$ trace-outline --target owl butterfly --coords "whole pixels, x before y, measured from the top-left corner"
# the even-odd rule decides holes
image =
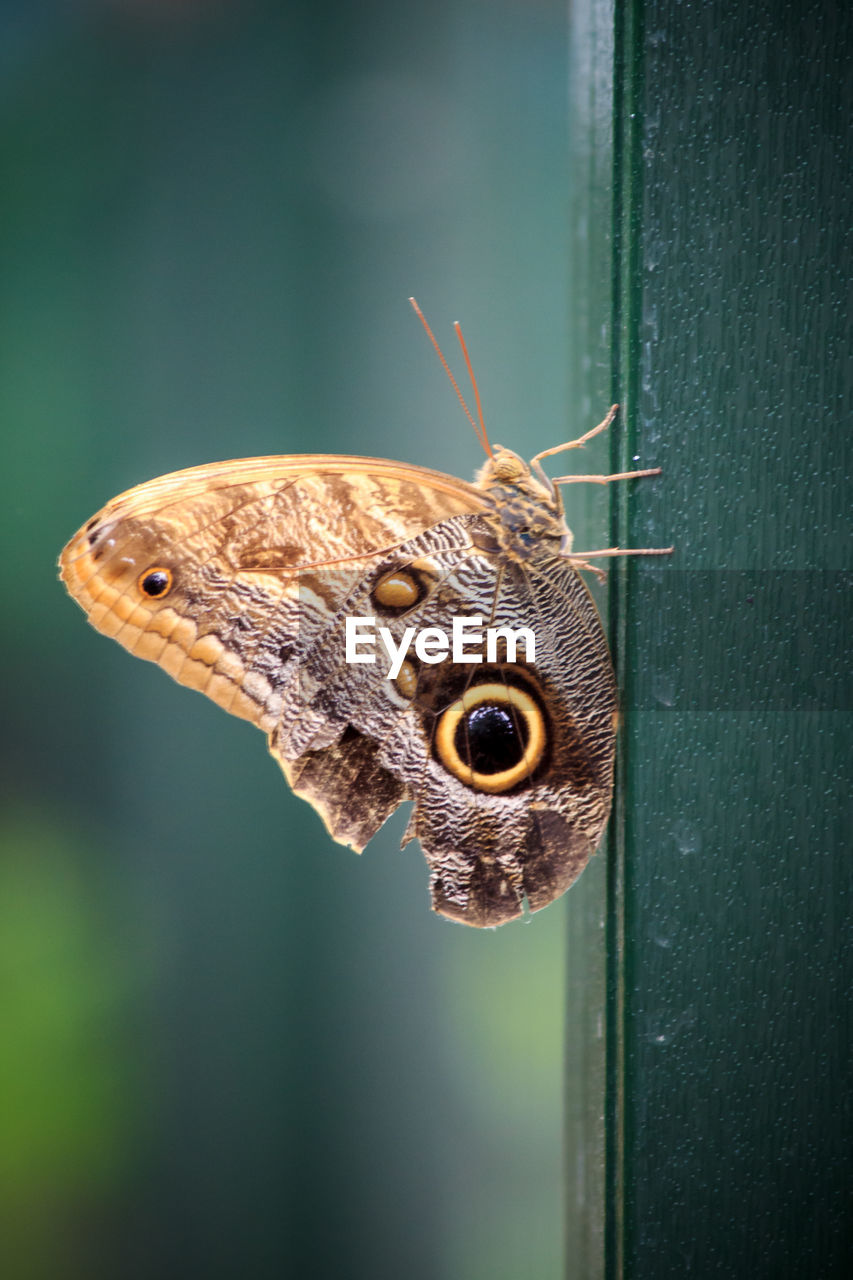
[[[601,424],[574,442],[540,454],[529,463],[488,441],[480,412],[475,428],[488,455],[473,484],[421,467],[379,459],[318,455],[261,457],[200,466],[152,480],[116,497],[72,538],[60,556],[60,578],[96,628],[262,730],[291,787],[317,809],[334,839],[359,851],[404,800],[414,801],[403,844],[417,836],[429,865],[434,910],[471,926],[494,926],[551,903],[575,880],[598,845],[611,805],[617,698],[608,647],[595,606],[580,576],[592,557],[636,554],[615,549],[575,555],[557,484],[582,481],[605,483],[659,472],[547,479],[541,458],[581,445],[611,424],[616,405]],[[464,662],[410,645],[393,676],[379,644],[373,661],[346,661],[347,618],[373,619],[399,650],[404,637],[438,626],[450,633],[453,618],[478,618],[485,628],[478,646],[469,627]],[[534,655],[509,635],[523,626],[534,633]]]

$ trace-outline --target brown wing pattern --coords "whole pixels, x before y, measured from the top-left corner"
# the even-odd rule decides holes
[[[532,494],[508,511],[500,491],[467,484],[441,473],[380,460],[307,455],[248,459],[195,468],[153,480],[115,498],[70,540],[60,559],[61,578],[95,627],[263,730],[293,789],[316,806],[333,837],[359,851],[404,799],[415,801],[406,838],[418,837],[430,866],[433,906],[444,915],[473,925],[495,925],[548,904],[574,880],[596,848],[610,808],[616,698],[609,656],[596,610],[577,572],[559,555],[563,521],[547,503],[534,539],[514,541],[516,524],[537,515],[541,495]],[[373,616],[399,641],[406,627],[450,627],[453,616],[481,616],[486,626],[534,629],[536,662],[482,651],[480,663],[426,663],[410,655],[395,681],[380,666],[344,662],[346,616]],[[521,756],[509,783],[497,787],[476,771],[470,698],[512,723]],[[465,707],[455,738],[442,728],[457,707]],[[404,596],[382,585],[402,571]],[[418,598],[402,608],[406,588]],[[527,752],[531,732],[540,744]]]
[[[360,850],[404,798],[415,802],[405,839],[418,837],[430,867],[433,904],[438,912],[472,925],[496,925],[520,915],[526,902],[533,911],[547,905],[572,883],[597,847],[610,810],[616,697],[609,655],[595,607],[580,577],[564,559],[545,546],[529,563],[497,565],[494,553],[480,550],[490,527],[481,517],[454,517],[398,549],[394,556],[373,566],[340,610],[308,641],[270,746],[296,791],[316,805],[334,837]],[[489,680],[522,687],[535,697],[546,723],[547,748],[538,767],[505,794],[486,794],[450,774],[435,750],[436,728],[443,714],[463,692]],[[448,660],[429,667],[410,657],[416,684],[404,692],[373,665],[330,664],[329,653],[343,654],[344,614],[377,616],[399,643],[404,627],[449,626],[453,615],[480,616],[495,626],[532,626],[537,639],[536,664],[504,661],[458,664]],[[372,589],[392,565],[432,565],[435,584],[418,608],[400,617],[382,617]]]
[[[483,508],[483,498],[473,487],[437,472],[370,459],[306,455],[239,460],[199,467],[158,478],[119,495],[73,537],[60,557],[60,576],[93,625],[138,656],[157,662],[178,681],[205,693],[225,709],[271,731],[277,720],[281,704],[273,680],[295,648],[304,606],[315,586],[316,606],[333,611],[354,586],[377,552],[394,546],[453,514]],[[167,593],[154,598],[139,587],[144,574],[157,567],[167,570],[173,579]]]

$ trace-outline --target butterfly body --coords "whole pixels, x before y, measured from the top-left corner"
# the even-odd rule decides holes
[[[432,470],[376,459],[313,455],[248,459],[199,467],[151,481],[115,498],[70,541],[60,560],[61,578],[95,627],[261,729],[294,790],[315,805],[333,838],[360,850],[403,800],[414,801],[405,840],[418,837],[430,868],[433,906],[442,914],[472,925],[495,925],[548,904],[573,882],[597,846],[610,810],[617,700],[610,656],[595,606],[570,556],[571,542],[558,491],[509,450],[495,450],[472,485]],[[452,618],[477,619],[496,634],[495,645],[469,638],[462,661],[453,651],[436,658],[434,635],[419,648],[409,646],[393,679],[378,659],[345,660],[347,619],[374,619],[401,654],[408,637],[451,627]],[[521,628],[535,635],[535,656],[512,639]]]

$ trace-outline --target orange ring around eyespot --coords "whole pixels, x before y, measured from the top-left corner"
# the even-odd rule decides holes
[[[442,714],[438,724],[435,743],[441,763],[461,781],[481,791],[496,794],[507,790],[529,777],[541,759],[546,744],[545,721],[539,705],[527,692],[514,685],[506,685],[493,682],[474,686],[468,690]],[[528,741],[521,759],[509,769],[493,774],[479,773],[464,764],[455,746],[455,734],[463,715],[484,702],[514,705],[523,716],[528,734]]]
[[[151,600],[160,600],[171,592],[174,580],[172,572],[167,566],[155,565],[146,569],[137,579],[137,586],[141,594]],[[165,576],[166,582],[162,590],[154,594],[146,590],[144,584],[146,580],[154,574],[161,574]]]

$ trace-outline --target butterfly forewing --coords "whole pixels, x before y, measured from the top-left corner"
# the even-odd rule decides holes
[[[225,708],[271,731],[276,713],[275,678],[285,655],[293,649],[300,622],[299,597],[315,576],[329,609],[346,594],[378,552],[457,512],[481,503],[474,488],[437,473],[403,468],[371,459],[309,457],[259,458],[195,468],[153,480],[115,498],[68,543],[59,561],[62,580],[94,626],[140,656],[159,663],[176,679],[207,694]],[[168,591],[150,592],[150,575],[160,570],[171,575]]]

